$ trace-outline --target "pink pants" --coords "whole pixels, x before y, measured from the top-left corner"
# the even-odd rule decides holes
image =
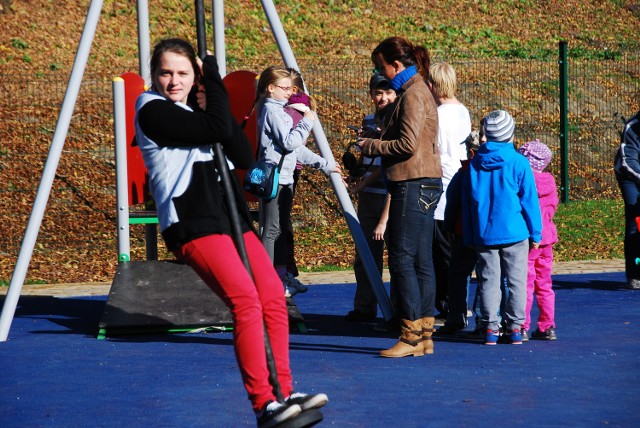
[[[528,260],[527,294],[526,311],[526,319],[523,327],[528,330],[530,329],[531,317],[531,310],[533,302],[534,292],[538,304],[539,310],[538,327],[541,331],[545,331],[550,327],[555,327],[555,294],[552,288],[552,279],[553,251],[552,244],[542,245],[537,249],[530,249]]]
[[[236,250],[232,238],[221,234],[210,235],[196,239],[183,245],[174,252],[178,258],[193,268],[203,280],[224,302],[230,308],[234,324],[234,345],[237,362],[241,372],[243,382],[254,410],[259,411],[269,401],[276,400],[268,379],[269,375],[267,367],[263,325],[266,324],[268,334],[283,395],[287,397],[292,391],[292,380],[289,363],[289,337],[288,314],[281,282],[262,244],[253,232],[246,232],[244,239],[254,279],[252,280]]]

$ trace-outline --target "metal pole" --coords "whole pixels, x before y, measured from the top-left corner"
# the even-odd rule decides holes
[[[124,80],[119,77],[114,79],[112,84],[113,94],[114,131],[115,141],[116,177],[117,226],[117,232],[118,262],[126,262],[130,261],[130,246],[129,213],[127,181],[126,127],[125,90]]]
[[[372,255],[351,200],[339,174],[331,173],[330,179],[337,197],[343,210],[343,213],[370,282],[384,318],[387,321],[393,318],[394,314],[390,300],[384,288],[383,282]],[[272,0],[261,0],[263,7],[284,62],[286,66],[299,70],[297,63]],[[328,160],[335,160],[332,153],[320,121],[316,119],[312,129],[318,149],[323,157]]]
[[[560,188],[561,194],[561,202],[565,203],[569,202],[569,174],[568,169],[569,161],[568,157],[569,153],[568,147],[569,143],[568,116],[568,73],[567,50],[567,41],[559,41],[559,86],[560,108],[560,128],[559,132],[561,161],[561,184]]]
[[[150,69],[150,48],[149,25],[148,0],[137,0],[138,41],[139,63],[139,74],[144,80],[148,88],[151,82]]]
[[[82,82],[82,78],[99,19],[103,3],[103,0],[92,0],[88,12],[85,24],[58,120],[34,203],[5,300],[0,321],[0,341],[6,341],[10,327],[25,278],[34,247],[44,214],[68,130],[73,111]]]
[[[147,87],[151,86],[150,65],[150,50],[149,27],[148,0],[137,0],[138,35],[139,67],[139,74],[144,80]],[[158,245],[157,240],[158,232],[156,224],[145,224],[145,234],[146,260],[158,260]]]
[[[226,57],[225,36],[224,13],[224,0],[212,0],[213,19],[214,37],[214,52],[218,66],[220,75],[223,79],[227,74],[226,67]]]
[[[203,0],[195,0],[196,25],[197,33],[197,50],[198,54],[202,59],[206,54],[206,35],[205,16],[205,12]]]

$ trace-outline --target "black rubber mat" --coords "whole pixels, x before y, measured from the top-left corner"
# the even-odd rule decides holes
[[[105,330],[107,335],[146,329],[155,330],[163,330],[200,328],[212,326],[231,326],[232,322],[230,311],[211,289],[207,286],[189,266],[169,261],[134,261],[119,264],[99,325],[100,330]]]

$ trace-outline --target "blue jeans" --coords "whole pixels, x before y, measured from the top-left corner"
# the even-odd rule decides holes
[[[435,277],[432,254],[432,248],[434,228],[434,212],[442,190],[441,178],[424,178],[415,181],[399,182],[389,182],[388,187],[391,198],[389,217],[387,229],[388,237],[388,263],[392,283],[397,293],[397,301],[398,318],[414,321],[421,318],[434,316],[435,294]]]
[[[624,202],[625,214],[625,230],[624,241],[625,271],[627,280],[634,279],[640,279],[640,267],[636,265],[635,259],[640,257],[640,235],[636,221],[636,217],[640,217],[640,186],[634,182],[618,176],[617,178]]]

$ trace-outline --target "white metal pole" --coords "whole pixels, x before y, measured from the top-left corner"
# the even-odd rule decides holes
[[[144,80],[147,87],[150,87],[151,82],[150,69],[150,46],[149,25],[148,0],[137,0],[138,42],[139,64],[139,74]]]
[[[380,275],[361,227],[351,200],[339,174],[332,173],[330,179],[337,197],[341,205],[346,220],[367,275],[372,285],[373,290],[385,320],[390,320],[394,315],[391,303],[385,289]],[[272,0],[260,0],[284,62],[286,66],[299,70],[296,60]],[[320,121],[316,120],[312,129],[318,149],[324,158],[330,160],[335,160],[332,153]]]
[[[116,194],[117,216],[117,236],[118,262],[126,262],[130,261],[130,240],[128,190],[127,154],[126,151],[127,145],[126,126],[125,87],[125,83],[122,78],[118,77],[113,80],[112,86],[113,90],[113,104],[116,170]]]
[[[66,137],[73,111],[82,82],[82,78],[99,19],[103,3],[103,0],[92,0],[89,8],[82,35],[61,109],[47,159],[26,230],[5,300],[0,321],[0,341],[6,341],[21,291],[51,190],[53,182]]]
[[[224,0],[212,0],[213,19],[214,37],[214,52],[219,70],[220,75],[223,79],[227,74],[226,69],[226,58],[225,35],[224,12]]]

